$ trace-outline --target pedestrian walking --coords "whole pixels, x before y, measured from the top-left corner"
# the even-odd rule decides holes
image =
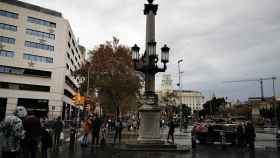
[[[23,144],[24,158],[37,158],[37,155],[38,145],[40,141],[40,138],[42,134],[42,129],[40,120],[36,117],[32,111],[30,111],[28,116],[24,119],[23,124],[23,125],[25,132],[25,137],[23,141]]]
[[[252,149],[254,149],[255,143],[255,138],[256,136],[255,129],[251,121],[248,121],[246,126],[245,129],[246,143],[249,144],[249,148]]]
[[[98,145],[99,143],[99,137],[100,129],[102,124],[100,119],[99,119],[97,115],[94,115],[92,123],[92,142],[93,146],[94,144]]]
[[[236,133],[237,139],[237,143],[238,147],[243,148],[245,144],[244,142],[245,138],[245,128],[243,123],[241,121],[238,125]]]
[[[172,142],[173,145],[174,143],[174,139],[175,125],[173,119],[170,119],[169,125],[169,129],[168,133],[167,142],[169,142],[169,136],[171,136]]]
[[[103,148],[106,143],[106,123],[103,123],[101,130],[101,139],[100,143]]]
[[[121,119],[119,117],[115,122],[115,129],[114,142],[115,145],[117,137],[119,140],[119,144],[121,144],[121,137],[122,133],[121,135],[123,126]]]
[[[191,138],[192,148],[195,149],[196,147],[196,136],[195,125],[192,129],[191,134]]]
[[[58,117],[53,126],[54,140],[54,144],[56,148],[60,143],[60,136],[63,130],[63,123],[61,119],[61,117]]]
[[[137,122],[134,118],[133,123],[133,128],[135,132],[137,129]]]
[[[89,118],[85,119],[85,120],[83,124],[84,135],[82,139],[81,145],[83,146],[87,146],[88,142],[88,136],[90,132],[92,127],[92,123],[90,118]]]
[[[12,116],[6,116],[2,122],[0,124],[0,143],[2,154],[1,152],[2,158],[16,158],[19,153],[20,149],[20,143],[21,141],[24,137],[24,133],[22,120],[17,116],[18,114],[16,111],[15,114],[10,115]]]
[[[52,139],[49,129],[46,128],[45,124],[43,124],[42,130],[41,145],[41,150],[42,158],[48,158],[48,149],[52,147]]]

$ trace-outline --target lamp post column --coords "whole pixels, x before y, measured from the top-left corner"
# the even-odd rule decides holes
[[[145,144],[160,144],[164,143],[160,137],[160,123],[159,125],[160,118],[160,110],[158,106],[157,97],[155,94],[155,73],[156,75],[155,68],[155,58],[151,58],[150,54],[156,54],[155,43],[155,16],[157,11],[158,5],[152,4],[153,1],[149,0],[149,4],[145,4],[144,13],[146,16],[146,41],[145,45],[146,49],[144,58],[145,60],[143,64],[144,68],[145,78],[145,96],[144,105],[139,109],[141,122],[139,133],[138,142]],[[151,49],[149,44],[153,42],[154,46]]]
[[[157,63],[158,61],[158,56],[156,52],[155,31],[155,16],[159,5],[153,4],[153,0],[148,0],[148,4],[145,4],[144,13],[146,16],[146,40],[145,47],[146,47],[144,55],[140,58],[139,52],[140,48],[135,44],[132,48],[132,59],[134,63],[134,67],[136,71],[139,71],[145,74],[145,85],[144,104],[139,108],[140,120],[141,120],[138,141],[144,144],[160,144],[164,143],[160,137],[160,109],[158,105],[158,99],[155,93],[155,74],[159,72],[164,72],[167,68],[166,64],[169,60],[169,47],[165,44],[161,49],[161,61],[165,66],[162,68],[158,67]]]

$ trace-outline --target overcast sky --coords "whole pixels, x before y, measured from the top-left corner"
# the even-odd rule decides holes
[[[260,78],[276,76],[280,77],[279,67],[280,53],[280,0],[155,0],[155,3],[159,4],[159,9],[156,18],[156,36],[158,53],[165,42],[171,48],[170,55],[170,62],[166,73],[172,74],[174,89],[178,80],[178,74],[177,63],[178,59],[183,59],[182,68],[184,72],[182,77],[183,83],[183,89],[190,90],[200,90],[207,97],[214,92],[216,96],[226,96],[231,100],[236,99],[245,100],[251,96],[253,97],[260,96],[260,84],[257,82],[246,82],[226,84],[222,81]],[[24,1],[62,12],[63,16],[69,20],[76,37],[79,37],[80,44],[84,45],[87,49],[91,49],[95,46],[109,40],[114,36],[118,37],[121,43],[131,47],[136,42],[141,48],[141,52],[145,51],[143,47],[145,40],[145,17],[143,13],[144,4],[147,0],[24,0]],[[265,96],[272,96],[272,80],[264,81]],[[160,82],[162,74],[158,74],[156,83],[158,90],[160,87]],[[276,83],[277,96],[279,93],[280,85],[279,78]]]

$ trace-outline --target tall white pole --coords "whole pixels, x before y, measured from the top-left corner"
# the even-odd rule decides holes
[[[179,99],[180,99],[180,131],[182,131],[183,116],[182,113],[182,99],[183,95],[182,90],[181,77],[181,73],[183,73],[180,69],[180,63],[184,60],[181,59],[179,60],[178,61],[178,66],[179,80],[179,84],[178,82],[179,88],[179,92],[181,92],[181,95]]]

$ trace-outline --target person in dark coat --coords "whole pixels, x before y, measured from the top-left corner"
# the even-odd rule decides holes
[[[63,129],[63,122],[61,121],[61,117],[58,117],[56,121],[53,126],[54,138],[54,144],[55,146],[59,145],[60,136]]]
[[[23,141],[24,147],[24,158],[37,158],[36,153],[37,155],[38,146],[42,132],[42,129],[40,120],[31,112],[29,116],[27,116],[24,120],[23,125],[25,132],[25,137]]]
[[[115,122],[115,129],[114,142],[115,145],[117,137],[119,138],[119,144],[121,144],[121,138],[123,126],[122,122],[120,118],[118,118]]]
[[[99,137],[100,129],[102,124],[100,119],[99,119],[97,115],[95,115],[92,122],[92,144],[97,144],[95,145],[99,144]]]
[[[250,149],[254,149],[255,138],[256,136],[255,129],[252,123],[252,122],[249,121],[246,126],[245,128],[245,132],[246,140],[247,144],[249,144]]]
[[[41,144],[41,148],[42,158],[48,158],[48,149],[52,147],[52,138],[50,133],[48,129],[44,126],[43,125],[42,131]]]
[[[169,129],[168,133],[167,142],[169,142],[169,136],[171,136],[172,142],[173,145],[174,143],[174,139],[175,125],[173,119],[170,119],[169,125]]]
[[[237,128],[236,135],[237,139],[237,143],[238,147],[242,147],[240,148],[244,147],[245,143],[244,144],[245,134],[245,128],[243,123],[239,123]]]

